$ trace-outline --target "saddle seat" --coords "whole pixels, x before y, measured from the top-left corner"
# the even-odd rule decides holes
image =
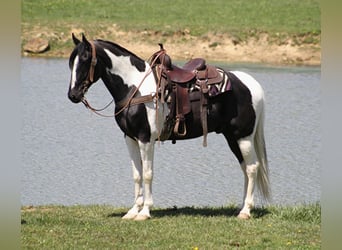
[[[167,70],[166,74],[170,79],[171,81],[176,83],[179,84],[190,82],[191,80],[195,78],[196,74],[194,72],[186,70],[183,69],[174,65],[172,65],[172,68]]]
[[[184,70],[188,71],[192,71],[192,72],[196,70],[199,71],[204,70],[206,67],[206,63],[205,59],[201,58],[195,58],[190,60],[181,68]]]
[[[190,60],[181,67],[175,66],[177,65],[172,64],[171,58],[165,53],[163,60],[164,71],[171,81],[178,84],[182,84],[187,83],[191,81],[195,78],[200,79],[206,79],[209,84],[216,83],[222,81],[222,77],[217,71],[215,67],[206,64],[205,59],[201,58],[195,58]]]
[[[196,74],[195,72],[198,70],[204,70],[206,67],[205,60],[201,58],[198,58],[192,59],[186,63],[183,67],[179,67],[173,64],[172,63],[171,58],[166,54],[165,54],[163,60],[162,58],[164,69],[165,67],[165,72],[172,82],[181,83],[186,83],[190,81],[195,78]]]

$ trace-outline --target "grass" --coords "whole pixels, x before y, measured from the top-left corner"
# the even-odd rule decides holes
[[[258,30],[268,32],[283,32],[300,34],[309,33],[320,33],[320,9],[318,0],[262,0],[256,1],[234,0],[218,0],[214,1],[202,0],[175,0],[171,2],[158,0],[142,1],[138,0],[128,1],[117,1],[99,0],[95,1],[81,0],[74,1],[60,0],[22,0],[22,21],[28,23],[38,23],[50,25],[57,25],[65,22],[80,25],[97,25],[101,23],[110,25],[114,23],[127,30],[154,30],[175,32],[187,28],[195,35],[204,34],[211,30],[222,32],[248,32]]]
[[[252,214],[253,219],[245,221],[237,219],[238,208],[234,205],[218,208],[196,208],[192,207],[161,209],[154,209],[152,213],[153,219],[144,222],[124,221],[120,218],[127,209],[117,208],[109,206],[55,206],[23,207],[21,213],[22,217],[21,238],[22,249],[238,249],[320,249],[321,245],[320,233],[321,209],[320,204],[312,204],[292,207],[282,207],[272,206],[255,209]]]
[[[154,0],[144,1],[137,0],[125,1],[119,1],[99,0],[95,1],[81,0],[21,0],[23,44],[28,37],[36,36],[33,32],[39,30],[49,37],[52,47],[57,50],[72,47],[70,35],[72,29],[78,29],[85,30],[90,37],[105,37],[110,38],[121,30],[138,33],[146,30],[151,34],[156,34],[166,37],[179,36],[180,42],[184,34],[188,34],[198,37],[206,37],[208,33],[221,34],[229,34],[236,41],[246,41],[249,37],[258,38],[262,34],[269,34],[269,42],[281,44],[289,38],[298,44],[308,43],[313,44],[320,43],[321,28],[320,23],[320,11],[319,0],[262,0],[256,1],[234,0],[218,0],[214,1],[204,0],[193,0],[183,1],[179,0],[169,1]],[[147,39],[140,36],[140,40]],[[151,42],[155,43],[153,36]]]

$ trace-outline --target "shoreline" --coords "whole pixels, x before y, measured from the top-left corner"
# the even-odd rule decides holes
[[[131,32],[133,31],[118,31],[116,28],[115,31],[103,32],[93,37],[88,35],[87,38],[100,39],[112,41],[127,49],[143,59],[147,60],[151,55],[159,49],[158,43],[162,42],[167,52],[173,60],[185,61],[192,58],[201,57],[209,61],[232,63],[255,63],[284,66],[290,65],[317,66],[321,66],[321,49],[320,42],[316,43],[309,43],[299,42],[295,39],[290,37],[282,40],[275,40],[269,35],[265,33],[258,34],[258,37],[249,37],[244,42],[227,34],[207,34],[203,36],[191,36],[189,32],[185,31],[166,36],[160,33],[151,31]],[[80,37],[82,33],[87,33],[83,30],[75,29],[71,29],[69,34],[57,34],[53,32],[45,30],[25,32],[24,28],[22,36],[22,56],[32,57],[55,58],[68,58],[73,48],[71,41],[71,33],[75,33],[76,37]],[[30,40],[40,38],[49,43],[49,49],[41,53],[32,53],[24,51],[25,46]]]

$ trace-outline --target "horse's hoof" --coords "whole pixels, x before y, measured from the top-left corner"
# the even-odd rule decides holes
[[[137,214],[128,213],[121,218],[124,220],[132,220],[136,218],[137,216]]]
[[[144,221],[150,219],[151,217],[146,215],[142,215],[138,214],[134,219],[134,221]]]
[[[245,220],[250,219],[250,215],[249,215],[245,213],[239,213],[238,218],[241,219]]]

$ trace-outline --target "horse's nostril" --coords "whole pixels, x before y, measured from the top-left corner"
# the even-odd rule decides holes
[[[75,103],[78,103],[79,101],[75,94],[73,94],[69,93],[68,96],[71,101]]]

